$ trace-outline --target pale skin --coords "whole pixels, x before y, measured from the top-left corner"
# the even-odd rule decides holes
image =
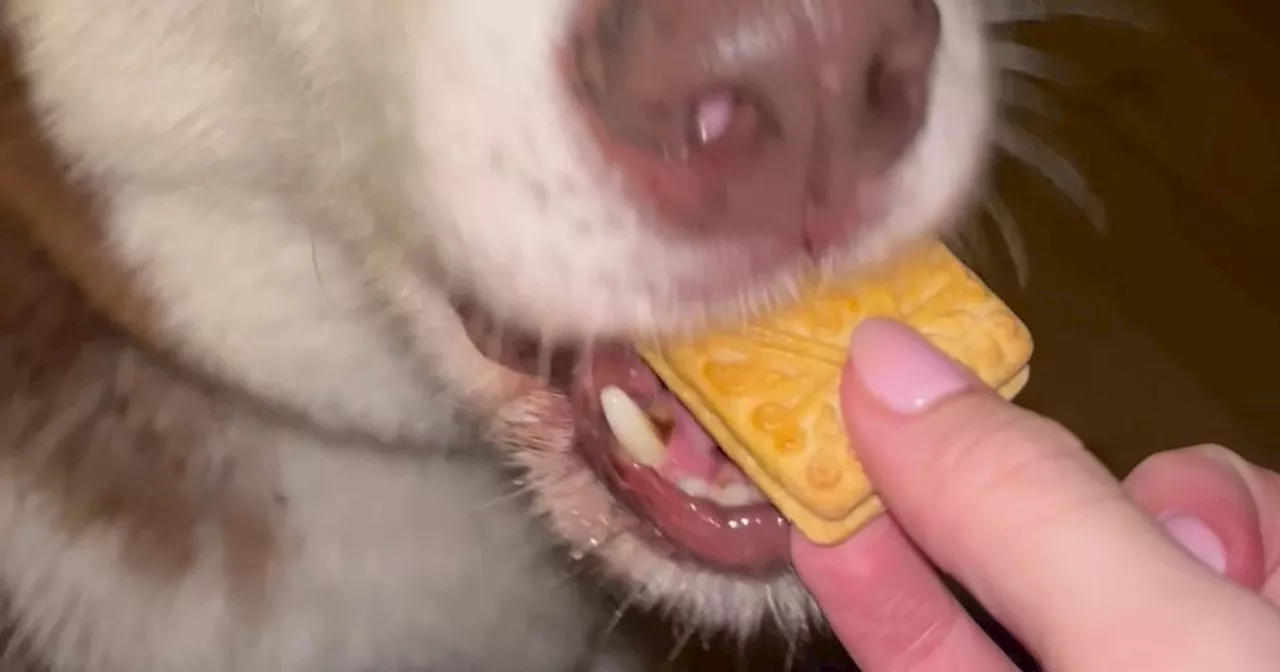
[[[1201,672],[1205,670],[1260,671],[1280,669],[1280,478],[1217,446],[1197,446],[1155,455],[1119,482],[1063,427],[1000,399],[940,358],[922,339],[894,324],[873,321],[855,333],[843,388],[844,411],[865,466],[890,510],[840,547],[818,548],[795,536],[794,558],[801,577],[817,597],[840,640],[865,672],[1013,672],[1016,668],[945,590],[925,558],[958,580],[1052,672]]]

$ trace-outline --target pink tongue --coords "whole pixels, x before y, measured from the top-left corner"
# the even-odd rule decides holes
[[[677,483],[686,478],[694,478],[712,485],[723,485],[731,483],[748,483],[748,479],[720,450],[717,444],[685,408],[673,400],[671,405],[674,421],[664,458],[657,470],[662,477],[670,482]]]
[[[664,460],[658,467],[658,472],[668,481],[675,481],[682,477],[691,477],[711,483],[724,460],[719,452],[715,442],[700,426],[686,409],[676,403],[674,410],[674,421]]]

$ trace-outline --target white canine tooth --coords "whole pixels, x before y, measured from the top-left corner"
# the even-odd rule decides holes
[[[693,497],[706,498],[710,493],[711,487],[707,482],[694,478],[686,478],[680,480],[677,485],[686,494]]]
[[[665,455],[666,449],[655,428],[646,415],[626,393],[617,387],[610,386],[604,388],[600,394],[602,409],[608,426],[620,445],[632,459],[645,466],[656,467],[660,465]]]

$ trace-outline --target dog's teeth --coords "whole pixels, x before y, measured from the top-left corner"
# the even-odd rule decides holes
[[[724,486],[712,493],[710,498],[723,506],[732,507],[744,506],[765,501],[765,497],[755,488],[745,484],[735,483]]]
[[[695,478],[684,478],[678,483],[678,487],[686,494],[693,497],[701,498],[705,498],[710,494],[711,486],[705,481]]]
[[[603,412],[609,428],[623,450],[634,460],[640,464],[653,468],[660,465],[665,455],[665,445],[658,435],[653,425],[645,414],[627,394],[617,387],[609,386],[601,391],[600,398]]]

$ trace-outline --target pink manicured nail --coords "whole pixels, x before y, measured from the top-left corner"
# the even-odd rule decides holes
[[[862,384],[885,405],[898,413],[915,413],[923,411],[942,398],[970,387],[971,378],[952,360],[938,351],[926,340],[906,325],[887,319],[872,319],[863,323],[854,331],[850,346],[850,363]]]
[[[1172,538],[1191,554],[1219,574],[1225,572],[1227,560],[1225,546],[1212,528],[1197,518],[1186,516],[1172,516],[1161,519],[1161,524]]]

